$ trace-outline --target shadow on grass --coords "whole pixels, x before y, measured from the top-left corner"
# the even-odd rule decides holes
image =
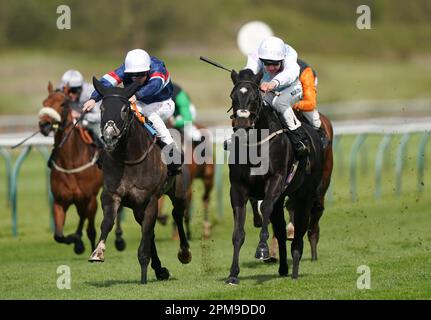
[[[136,285],[141,285],[140,281],[138,280],[105,280],[101,281],[88,281],[84,283],[88,285],[99,288],[105,288],[112,287],[118,285],[127,285],[131,284]],[[147,284],[169,281],[174,281],[178,280],[177,278],[173,277],[168,280],[162,281],[154,279],[148,280]]]

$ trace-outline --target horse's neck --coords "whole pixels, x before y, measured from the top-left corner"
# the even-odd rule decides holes
[[[145,128],[135,119],[133,119],[127,134],[127,143],[123,144],[125,145],[126,156],[125,154],[126,159],[133,158],[134,155],[136,159],[141,156],[143,152],[148,149],[152,141],[147,133]]]
[[[56,149],[56,157],[59,161],[64,160],[66,161],[76,159],[77,153],[81,155],[86,153],[88,149],[86,144],[79,135],[79,132],[77,128],[73,126],[73,118],[71,112],[67,112],[66,121],[62,121],[61,125],[64,129],[60,129],[55,133],[54,142],[54,146]],[[58,149],[58,147],[61,142],[68,134],[69,136],[62,147]],[[70,133],[71,129],[75,132]]]

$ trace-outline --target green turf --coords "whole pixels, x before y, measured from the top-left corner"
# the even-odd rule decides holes
[[[232,214],[228,199],[229,186],[225,172],[223,217],[217,217],[214,191],[210,209],[214,226],[212,240],[200,240],[202,209],[198,200],[202,191],[200,182],[194,183],[195,207],[192,229],[194,239],[190,242],[194,260],[188,265],[182,265],[177,259],[178,242],[171,239],[171,227],[156,225],[156,236],[159,255],[163,264],[171,273],[171,279],[164,282],[157,281],[153,271],[149,271],[149,283],[145,286],[139,285],[140,269],[136,255],[140,237],[140,231],[130,212],[126,212],[124,231],[127,247],[124,252],[116,252],[113,243],[113,234],[108,238],[106,260],[103,264],[91,264],[86,261],[89,255],[88,241],[85,237],[86,251],[82,256],[74,255],[72,247],[55,243],[49,228],[49,219],[44,176],[44,162],[38,152],[32,152],[23,166],[19,181],[19,238],[11,237],[10,211],[5,204],[4,165],[0,166],[1,181],[0,188],[0,299],[263,299],[430,299],[431,236],[429,232],[431,221],[431,189],[428,182],[431,177],[431,167],[426,167],[424,192],[420,194],[416,192],[416,155],[419,136],[415,134],[408,149],[403,177],[403,197],[396,198],[393,191],[394,185],[393,159],[399,139],[395,139],[383,176],[383,198],[374,200],[374,162],[375,149],[381,138],[373,135],[366,141],[368,160],[358,165],[358,201],[350,202],[347,161],[352,138],[345,137],[342,141],[343,153],[338,154],[333,177],[333,201],[329,203],[321,222],[321,240],[319,244],[319,260],[311,263],[309,246],[306,242],[299,280],[278,277],[278,265],[268,265],[255,260],[254,254],[258,241],[258,230],[252,227],[251,213],[247,218],[245,243],[242,248],[240,259],[240,285],[234,287],[223,284],[229,273],[232,254]],[[72,290],[59,290],[56,286],[58,275],[56,271],[61,264],[71,267]],[[371,273],[371,290],[359,290],[356,285],[358,277],[357,268],[362,265],[370,266]],[[76,210],[69,210],[65,233],[73,232],[77,223]],[[102,213],[99,208],[97,220],[98,234]],[[429,147],[426,156],[429,160],[431,155]]]

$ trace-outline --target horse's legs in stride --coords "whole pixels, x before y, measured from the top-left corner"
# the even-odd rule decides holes
[[[249,200],[252,208],[253,214],[253,221],[254,227],[259,228],[262,226],[262,218],[259,211],[258,204],[259,206],[259,201],[255,199],[251,199]]]
[[[204,185],[205,189],[204,194],[202,199],[203,201],[204,212],[203,231],[203,236],[205,239],[209,239],[211,235],[211,223],[209,217],[209,196],[211,191],[213,187],[213,176],[205,176],[204,179]]]
[[[168,280],[170,276],[168,269],[164,267],[162,267],[160,260],[158,256],[156,247],[155,242],[155,236],[153,233],[153,236],[151,246],[151,266],[155,272],[156,276],[158,280]]]
[[[246,215],[246,203],[247,201],[244,190],[241,191],[231,185],[230,195],[231,199],[231,204],[233,209],[234,223],[234,229],[232,237],[233,249],[234,249],[233,256],[232,264],[230,269],[230,273],[229,277],[226,281],[227,284],[235,285],[239,283],[238,275],[240,271],[239,262],[239,256],[240,250],[244,242],[245,238],[245,234],[244,227]]]
[[[324,197],[315,202],[311,210],[310,217],[310,222],[308,232],[308,238],[310,243],[311,249],[311,260],[316,262],[317,258],[317,244],[319,240],[320,231],[319,222],[324,210]]]
[[[121,226],[121,221],[124,214],[124,212],[123,208],[120,208],[116,220],[116,224],[115,235],[116,237],[115,242],[115,246],[118,251],[121,251],[125,250],[126,244],[126,243],[123,237],[122,236],[123,232]]]
[[[296,198],[294,201],[294,216],[295,226],[294,230],[295,234],[291,246],[291,251],[293,262],[292,279],[297,279],[299,272],[299,264],[302,256],[303,250],[303,236],[304,236],[308,226],[310,210],[310,205],[311,199],[305,197],[301,198]]]
[[[289,217],[289,223],[287,227],[287,240],[292,241],[294,237],[294,215],[293,200],[292,202],[289,198],[286,202],[286,206],[285,206],[288,211]]]
[[[87,227],[86,232],[91,244],[92,251],[94,251],[95,247],[96,232],[94,223],[97,210],[97,201],[96,196],[93,196],[87,200],[77,204],[77,208],[80,218],[80,222],[86,218],[88,218],[88,223]],[[79,241],[82,234],[82,230],[83,226],[79,226],[80,230],[79,234],[80,234]],[[75,253],[78,246],[78,243],[75,243]],[[81,244],[83,248],[82,240]]]
[[[63,231],[65,220],[65,213],[67,210],[69,206],[68,204],[61,204],[55,201],[54,201],[53,205],[54,219],[55,225],[54,240],[59,243],[63,243],[67,244],[74,243],[75,241],[75,235],[70,235],[66,237],[64,236]]]
[[[186,264],[190,262],[192,258],[191,253],[189,249],[189,245],[184,229],[183,220],[186,207],[186,200],[183,198],[179,198],[174,195],[168,194],[172,202],[173,208],[172,215],[176,224],[178,229],[178,233],[180,240],[180,250],[178,253],[178,258],[181,263]]]
[[[270,258],[269,252],[269,248],[267,242],[269,235],[268,227],[269,223],[270,216],[273,210],[276,201],[278,201],[282,191],[283,178],[279,175],[273,178],[266,182],[265,191],[265,196],[262,203],[260,207],[262,215],[262,226],[260,234],[260,240],[256,251],[255,258],[262,260],[266,260]]]
[[[104,260],[105,242],[109,233],[112,229],[120,206],[121,200],[117,195],[113,195],[106,193],[108,192],[103,191],[101,196],[103,212],[104,216],[101,225],[101,235],[98,244],[96,248],[93,252],[89,259],[90,262],[103,262]]]
[[[284,208],[283,204],[284,198],[283,200],[281,196],[274,206],[273,211],[270,218],[272,223],[275,236],[277,238],[279,253],[280,260],[279,267],[279,276],[287,276],[288,272],[287,256],[286,241],[286,234],[285,230],[286,226],[286,222],[284,216]]]
[[[154,242],[154,229],[158,210],[158,202],[156,197],[152,197],[144,211],[146,212],[141,212],[140,209],[134,209],[135,220],[137,220],[138,216],[141,220],[141,240],[140,245],[138,249],[138,258],[141,268],[141,284],[147,284],[147,273],[148,265],[152,256],[155,253],[157,256],[157,252],[152,252],[152,246]],[[155,244],[154,247],[155,250]]]

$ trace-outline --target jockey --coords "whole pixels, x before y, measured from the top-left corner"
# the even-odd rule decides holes
[[[260,88],[264,93],[263,97],[264,101],[281,115],[291,134],[290,135],[295,149],[300,156],[306,154],[309,149],[309,144],[306,133],[301,126],[301,122],[295,116],[292,106],[300,100],[302,96],[302,87],[299,78],[299,74],[300,68],[297,62],[297,52],[290,46],[281,39],[276,37],[270,37],[262,41],[257,51],[249,55],[245,69],[251,69],[255,75],[263,71],[263,77],[261,81]],[[273,94],[278,91],[279,95]]]
[[[191,124],[191,137],[188,137],[194,142],[201,142],[202,135],[200,131],[193,122],[195,121],[196,117],[196,108],[191,101],[189,95],[177,84],[173,82],[173,99],[175,103],[175,109],[174,114],[170,121],[173,127],[179,130],[184,130],[185,123]]]
[[[139,81],[141,85],[133,96],[128,100],[132,103],[136,103],[138,109],[153,125],[157,132],[157,135],[160,139],[168,148],[162,148],[168,158],[170,157],[169,150],[172,150],[173,155],[173,159],[182,159],[181,154],[164,122],[168,120],[174,113],[175,105],[172,99],[173,88],[168,71],[165,66],[164,62],[154,57],[149,56],[147,52],[141,49],[134,49],[127,53],[124,63],[116,69],[104,75],[100,80],[104,86],[113,87],[120,85],[123,81],[125,87],[131,84],[135,81]],[[96,102],[101,100],[102,98],[98,92],[94,91],[88,101],[84,104],[83,109],[85,112],[89,111],[95,106]],[[181,170],[181,162],[168,164],[169,175],[173,175],[178,174]]]
[[[293,110],[301,111],[306,119],[318,132],[321,138],[322,143],[324,147],[328,144],[328,140],[321,125],[320,115],[316,107],[317,103],[316,101],[317,87],[318,81],[316,72],[304,61],[298,58],[297,62],[300,67],[300,74],[299,78],[302,85],[303,95],[302,99],[293,106]]]
[[[81,106],[90,98],[94,88],[92,84],[85,82],[81,73],[76,70],[67,70],[63,75],[58,89],[64,92],[71,102],[72,115],[75,121],[81,116],[82,112]],[[94,143],[99,147],[103,147],[100,140],[100,102],[90,112],[85,114],[82,123],[83,127],[87,128],[93,138]]]

